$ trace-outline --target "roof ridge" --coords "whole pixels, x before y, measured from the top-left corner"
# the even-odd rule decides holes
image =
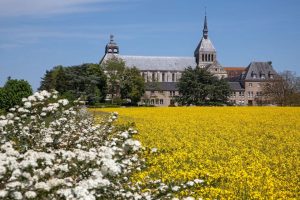
[[[119,53],[119,56],[128,57],[134,57],[149,58],[173,58],[171,59],[176,58],[183,58],[190,59],[194,59],[194,57],[190,56],[192,57],[184,56],[151,56],[135,55],[120,55]]]

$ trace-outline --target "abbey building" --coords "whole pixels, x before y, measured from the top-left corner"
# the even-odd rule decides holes
[[[141,74],[144,78],[146,85],[146,91],[142,99],[141,104],[148,104],[158,106],[168,106],[173,103],[175,97],[179,95],[176,85],[179,80],[184,69],[190,66],[193,67],[199,67],[207,70],[219,78],[223,78],[228,79],[232,92],[230,99],[231,102],[236,105],[259,105],[263,99],[262,92],[263,83],[274,78],[276,72],[273,68],[271,62],[252,62],[246,67],[226,67],[221,65],[218,60],[217,52],[209,38],[207,18],[205,15],[203,33],[202,37],[194,52],[194,57],[171,57],[149,56],[120,55],[119,51],[119,47],[114,41],[112,35],[110,41],[105,48],[105,54],[101,60],[100,64],[114,57],[123,60],[127,67],[136,67],[140,70]]]

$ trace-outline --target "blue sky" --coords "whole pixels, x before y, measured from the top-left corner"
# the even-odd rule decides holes
[[[114,34],[116,41],[119,45],[121,54],[128,55],[177,56],[193,56],[193,52],[202,36],[202,32],[205,6],[207,7],[209,36],[217,50],[219,62],[224,66],[246,66],[252,61],[273,61],[273,66],[277,71],[290,70],[300,75],[299,59],[300,55],[300,0],[253,0],[249,1],[243,0],[204,0],[0,0],[0,87],[4,84],[8,76],[14,78],[28,80],[34,89],[38,87],[45,72],[57,65],[63,65],[67,66],[85,63],[98,63],[104,53],[104,48],[109,39],[109,34]]]

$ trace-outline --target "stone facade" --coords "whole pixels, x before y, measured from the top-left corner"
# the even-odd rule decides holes
[[[203,35],[199,43],[194,52],[194,57],[170,57],[148,56],[142,56],[120,55],[118,46],[114,41],[112,35],[110,41],[105,48],[105,56],[101,59],[100,64],[111,58],[115,57],[123,60],[127,67],[136,67],[140,70],[141,74],[145,81],[146,85],[146,91],[140,103],[157,106],[168,106],[173,104],[175,97],[179,95],[176,85],[180,78],[182,73],[186,67],[199,67],[205,69],[219,78],[223,78],[228,79],[232,93],[229,99],[234,105],[259,105],[259,102],[263,99],[262,94],[262,89],[263,83],[273,78],[276,74],[271,62],[251,62],[247,68],[241,67],[224,67],[217,61],[217,52],[208,36],[208,32],[207,17],[205,16],[203,32]]]

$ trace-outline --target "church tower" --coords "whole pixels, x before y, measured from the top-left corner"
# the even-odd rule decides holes
[[[216,51],[213,45],[208,36],[208,30],[207,17],[205,13],[204,26],[203,31],[203,35],[201,40],[194,52],[194,56],[198,67],[203,68],[210,64],[212,64],[216,62],[217,61],[216,52]]]
[[[112,35],[110,35],[110,42],[106,45],[105,50],[105,54],[119,54],[119,48],[116,42],[114,42],[114,36]]]

